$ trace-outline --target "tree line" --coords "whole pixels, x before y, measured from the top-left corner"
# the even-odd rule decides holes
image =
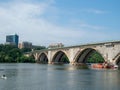
[[[35,60],[33,56],[29,57],[25,56],[24,55],[25,52],[29,52],[32,50],[29,48],[24,48],[20,49],[13,45],[8,45],[0,44],[0,63],[35,63]],[[88,56],[87,63],[100,63],[104,62],[104,60],[100,54],[96,52],[92,53],[89,57]],[[37,50],[45,49],[47,47],[41,46],[37,47],[39,46],[35,47],[32,49]],[[62,59],[63,62],[69,63],[69,61],[67,57],[65,55]]]
[[[24,56],[24,53],[27,52],[31,51],[31,49],[30,48],[26,48],[20,49],[13,45],[8,45],[0,44],[0,63],[34,63],[35,61],[35,60],[32,56],[30,57]],[[41,47],[38,48],[37,46],[37,49],[43,49],[43,47],[39,48]],[[35,47],[34,49],[36,49]]]

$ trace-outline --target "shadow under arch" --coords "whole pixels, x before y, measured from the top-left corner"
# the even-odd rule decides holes
[[[28,55],[24,55],[26,56],[20,59],[23,59],[18,62],[30,63],[35,63],[36,62],[34,54],[30,54]]]
[[[29,57],[35,60],[35,58],[34,54],[31,54]]]
[[[52,63],[57,64],[66,64],[70,63],[70,62],[66,54],[62,51],[59,51],[53,56]]]
[[[116,62],[116,63],[120,68],[120,55]]]
[[[74,62],[81,63],[103,63],[105,61],[101,54],[96,50],[92,48],[87,48],[85,49],[80,52],[79,51],[79,55],[78,53],[77,55]]]
[[[115,60],[115,64],[119,66],[120,68],[120,53],[116,56]]]
[[[36,59],[35,58],[34,54],[32,54],[28,57],[31,57],[32,59]]]
[[[37,63],[46,64],[48,63],[48,58],[46,54],[45,53],[41,53],[39,56]]]

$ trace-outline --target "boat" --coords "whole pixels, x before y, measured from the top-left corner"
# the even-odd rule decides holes
[[[103,65],[101,64],[91,64],[91,67],[94,68],[103,68]]]
[[[104,62],[104,63],[91,64],[91,68],[100,69],[118,69],[118,65],[115,65]]]
[[[7,79],[7,78],[4,74],[3,76],[2,74],[1,79]]]

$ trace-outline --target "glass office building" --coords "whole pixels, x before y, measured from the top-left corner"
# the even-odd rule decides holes
[[[6,38],[6,42],[7,44],[16,45],[18,47],[19,40],[19,36],[16,34],[14,35],[7,35]]]

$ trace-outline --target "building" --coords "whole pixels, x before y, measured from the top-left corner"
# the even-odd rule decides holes
[[[18,47],[19,40],[19,36],[16,34],[14,35],[7,35],[6,38],[6,44],[15,45]]]
[[[20,45],[18,46],[20,49],[25,48],[32,48],[32,43],[30,42],[23,42],[18,44]]]
[[[55,44],[51,44],[47,47],[50,49],[51,48],[60,48],[65,46],[61,43],[53,43]]]

